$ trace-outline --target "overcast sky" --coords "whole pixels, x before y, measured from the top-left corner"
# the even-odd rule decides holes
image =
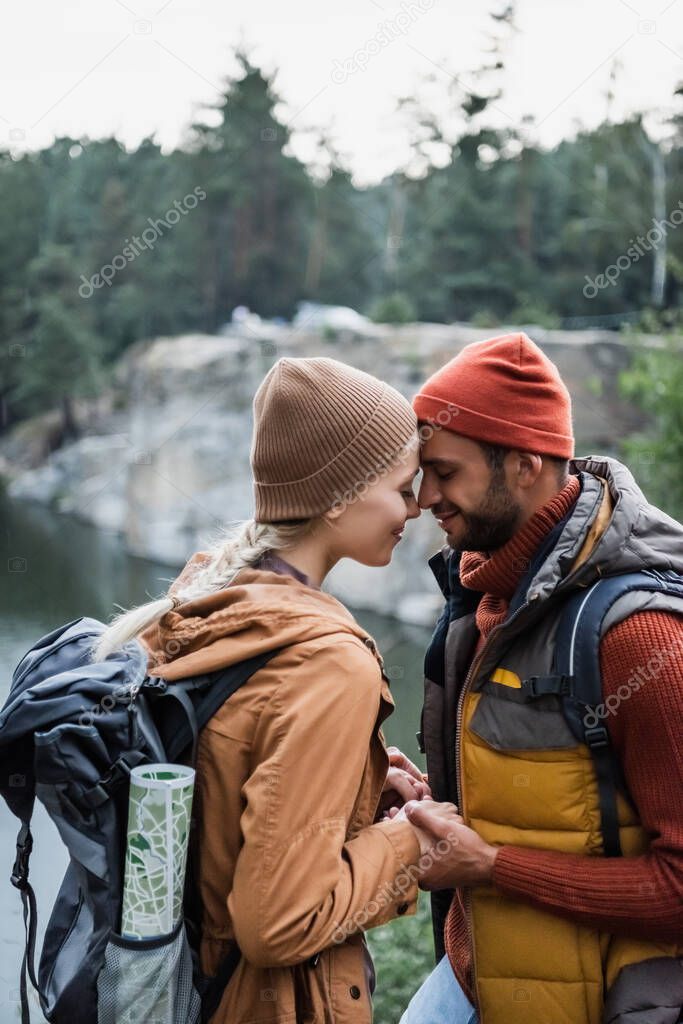
[[[241,41],[266,72],[277,71],[276,88],[284,100],[279,116],[291,126],[293,152],[308,162],[314,151],[311,129],[325,128],[353,170],[357,184],[369,184],[398,167],[407,167],[409,134],[406,118],[395,110],[398,95],[419,96],[440,118],[448,115],[447,85],[457,74],[466,85],[472,81],[467,72],[481,64],[495,0],[294,0],[156,0],[22,0],[5,8],[0,49],[0,145],[19,152],[48,145],[56,135],[100,137],[115,134],[131,148],[150,133],[168,150],[179,143],[189,122],[200,115],[202,104],[213,103],[226,75],[235,71],[232,53]],[[618,118],[635,109],[671,110],[673,90],[683,79],[683,0],[518,0],[518,32],[507,47],[504,92],[493,115],[500,125],[517,125],[524,114],[534,116],[533,137],[547,145],[576,130],[577,124],[592,125],[604,118],[610,69],[619,61],[612,117]]]

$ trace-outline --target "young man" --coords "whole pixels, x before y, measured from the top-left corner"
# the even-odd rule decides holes
[[[605,727],[629,797],[618,792],[615,829],[622,856],[605,856],[600,787],[591,751],[576,740],[563,714],[561,692],[552,690],[555,640],[565,596],[589,587],[601,577],[646,569],[683,571],[683,527],[647,502],[627,468],[606,456],[575,459],[570,396],[555,366],[524,333],[471,344],[426,382],[412,403],[423,428],[421,508],[431,510],[445,532],[446,546],[429,561],[447,602],[427,654],[422,730],[433,797],[457,804],[463,822],[421,885],[431,890],[437,953],[443,959],[411,1001],[401,1024],[599,1024],[604,1020],[651,1022],[677,1022],[683,1001],[683,758],[681,735],[683,703],[683,598],[637,592],[619,599],[603,624],[598,646]],[[439,839],[447,836],[427,805],[407,804],[410,819]]]

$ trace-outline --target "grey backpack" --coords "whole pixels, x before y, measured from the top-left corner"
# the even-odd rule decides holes
[[[200,971],[201,908],[196,881],[196,823],[193,817],[184,894],[184,916],[173,932],[153,939],[131,940],[119,935],[128,806],[128,777],[132,768],[147,763],[195,764],[199,731],[224,702],[278,651],[268,651],[228,669],[171,683],[147,674],[147,654],[137,639],[99,663],[90,663],[89,647],[107,626],[95,619],[80,617],[42,637],[23,657],[13,673],[10,693],[0,715],[0,793],[21,823],[11,880],[22,896],[25,943],[20,979],[22,1024],[30,1024],[27,977],[38,993],[44,1016],[55,1024],[194,1024],[209,1021],[240,958],[236,945],[210,979]],[[34,962],[37,928],[36,898],[28,876],[32,845],[31,820],[36,796],[46,808],[68,850],[69,863],[48,923],[36,978]],[[170,992],[173,1016],[166,1016]]]

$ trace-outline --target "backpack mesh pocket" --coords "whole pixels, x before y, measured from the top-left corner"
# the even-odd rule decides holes
[[[171,934],[152,939],[133,940],[111,933],[105,951],[104,963],[98,977],[98,1024],[175,1024],[197,1024],[200,1018],[201,1000],[193,984],[192,957],[182,920]]]

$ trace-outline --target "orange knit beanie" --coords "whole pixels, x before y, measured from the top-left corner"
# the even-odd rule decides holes
[[[565,458],[573,458],[574,450],[570,395],[556,367],[527,335],[521,332],[469,344],[453,359],[429,378],[412,401],[418,420],[434,423],[474,440],[516,449]]]

